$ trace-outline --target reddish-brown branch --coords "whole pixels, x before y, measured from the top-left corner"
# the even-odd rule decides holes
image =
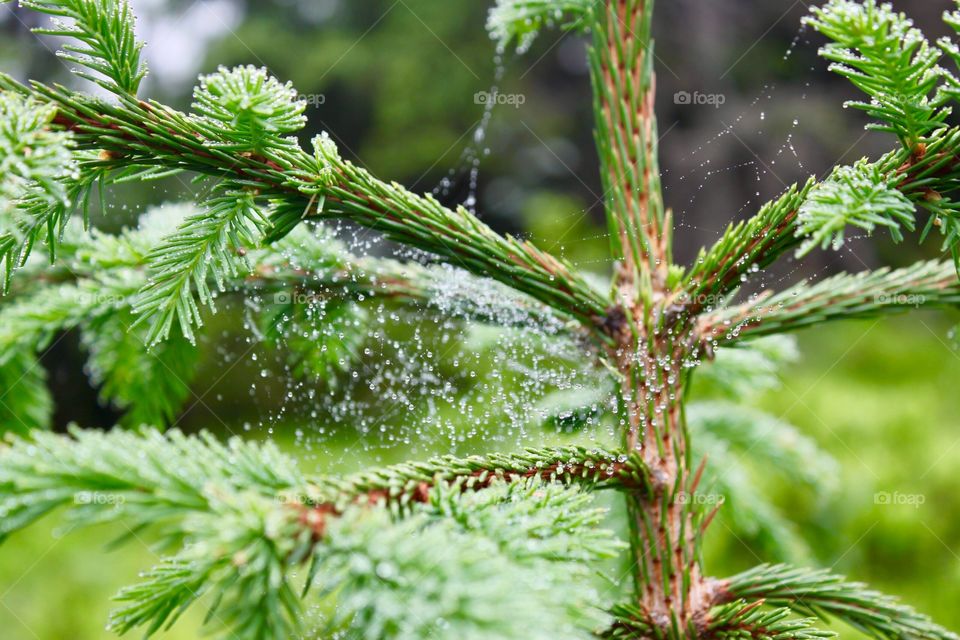
[[[636,478],[636,464],[629,461],[611,460],[602,471],[583,463],[571,463],[557,462],[520,471],[507,471],[495,469],[477,469],[470,473],[452,477],[437,476],[434,480],[409,483],[402,491],[381,487],[361,490],[344,503],[355,506],[372,506],[396,504],[424,504],[430,501],[433,489],[440,483],[455,484],[462,492],[479,491],[489,488],[498,481],[516,481],[534,478],[571,482],[587,473],[598,476],[602,473],[608,481],[637,493],[645,493],[647,483]],[[312,504],[296,500],[289,505],[299,512],[299,522],[313,533],[313,537],[317,540],[323,539],[329,519],[341,516],[343,512],[342,503],[326,502]]]

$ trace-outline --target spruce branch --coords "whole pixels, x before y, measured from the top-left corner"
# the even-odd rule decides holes
[[[299,219],[314,217],[345,219],[380,231],[393,240],[429,251],[476,275],[492,277],[593,328],[599,337],[608,301],[566,263],[526,242],[499,235],[461,206],[451,210],[430,197],[413,194],[396,183],[386,183],[341,157],[326,143],[318,141],[315,155],[275,143],[261,153],[234,153],[223,148],[222,141],[198,136],[193,118],[157,103],[127,101],[118,106],[91,100],[63,88],[33,83],[28,90],[8,78],[0,78],[0,87],[58,106],[55,123],[72,132],[79,148],[105,151],[88,168],[103,171],[129,166],[196,171],[256,191],[258,196],[285,205],[286,214],[273,222],[289,232],[290,211],[300,211]],[[283,233],[267,233],[268,240],[276,241]],[[182,316],[191,318],[190,308]]]
[[[12,353],[7,359],[0,361],[0,420],[0,434],[11,433],[25,435],[36,429],[42,429],[48,426],[53,414],[53,399],[47,385],[47,376],[46,371],[33,354],[26,351]]]
[[[960,184],[960,128],[944,128],[933,133],[925,140],[923,154],[911,154],[903,149],[891,152],[873,164],[862,161],[851,167],[837,169],[827,181],[817,183],[812,179],[802,188],[794,186],[747,221],[732,225],[711,248],[702,250],[671,304],[688,317],[725,306],[726,298],[755,272],[767,267],[784,254],[799,247],[802,256],[814,246],[842,242],[844,227],[851,224],[869,232],[878,226],[888,228],[895,239],[902,238],[901,228],[913,229],[915,216],[908,204],[928,210],[930,215],[920,238],[921,242],[932,229],[939,229],[944,237],[943,250],[954,252],[955,263],[960,256],[956,252],[960,244],[960,206],[951,197]]]
[[[843,245],[845,228],[855,227],[870,234],[879,226],[887,228],[895,243],[903,240],[901,228],[913,231],[915,226],[914,205],[903,193],[895,188],[895,181],[888,181],[880,172],[877,166],[861,161],[851,167],[837,168],[828,179],[815,187],[799,209],[797,233],[807,238],[797,252],[799,256],[805,255],[818,246],[824,249],[830,246],[837,250]]]
[[[747,637],[757,640],[811,640],[837,636],[834,632],[818,629],[812,626],[818,619],[814,617],[798,619],[791,617],[791,611],[787,606],[771,610],[762,608],[764,601],[760,600],[750,602],[743,599],[718,607],[710,613],[710,617],[699,637],[720,640],[730,640]]]
[[[103,76],[98,77],[77,69],[76,74],[114,93],[121,95],[135,95],[141,81],[148,71],[140,60],[143,43],[137,40],[134,31],[135,18],[128,0],[20,0],[19,6],[53,16],[53,27],[33,29],[35,33],[69,38],[68,42],[58,54],[62,58]]]
[[[867,318],[922,308],[956,308],[960,303],[960,287],[954,265],[948,262],[930,261],[899,269],[885,268],[853,274],[840,274],[810,285],[802,283],[777,294],[761,296],[759,300],[728,308],[701,318],[699,332],[705,342],[719,345],[757,336],[781,333],[818,325],[835,320]]]
[[[746,221],[730,225],[720,239],[708,249],[702,249],[694,265],[685,277],[683,286],[674,303],[692,317],[706,309],[720,306],[725,296],[742,284],[749,274],[766,267],[797,244],[798,240],[796,235],[798,211],[816,184],[811,180],[801,187],[795,185],[790,188],[778,199],[766,205],[754,216]]]
[[[618,487],[645,487],[649,481],[645,470],[635,457],[603,450],[567,447],[463,458],[447,456],[420,463],[409,463],[339,478],[322,476],[307,479],[274,445],[245,442],[235,437],[223,445],[210,435],[187,436],[174,429],[164,434],[152,429],[136,432],[116,430],[105,433],[72,429],[70,437],[40,432],[33,433],[29,440],[15,438],[12,445],[0,451],[0,509],[5,517],[0,524],[0,535],[5,536],[28,525],[53,508],[71,504],[84,505],[83,497],[92,491],[102,493],[101,503],[74,508],[81,522],[88,518],[133,519],[139,527],[209,507],[208,485],[253,493],[286,502],[320,532],[329,516],[347,511],[353,505],[388,504],[401,511],[413,504],[429,502],[431,489],[440,484],[449,484],[466,493],[488,488],[501,480],[513,481],[534,478],[564,484],[577,484],[595,488]]]
[[[254,193],[224,182],[197,214],[188,217],[177,231],[153,250],[147,260],[150,277],[133,308],[150,327],[147,340],[152,345],[167,338],[175,321],[187,340],[194,341],[193,325],[203,325],[199,305],[213,306],[213,295],[208,283],[213,278],[219,291],[224,291],[226,278],[236,278],[243,275],[248,268],[240,255],[246,248],[255,246],[269,223],[258,207]]]
[[[413,194],[396,183],[387,184],[374,178],[366,171],[348,162],[333,158],[334,168],[341,177],[338,183],[327,190],[326,206],[316,214],[322,218],[343,218],[380,231],[393,240],[447,257],[452,264],[473,273],[494,278],[564,313],[579,319],[588,327],[598,327],[606,313],[607,301],[590,284],[567,263],[535,247],[532,243],[498,235],[461,205],[451,211],[431,197]]]
[[[28,187],[40,190],[48,201],[55,202],[66,199],[65,187],[60,180],[69,175],[73,160],[71,151],[72,143],[70,134],[50,129],[50,125],[56,114],[56,108],[10,92],[0,92],[0,211],[7,216],[15,203]]]
[[[820,55],[831,62],[830,69],[847,78],[870,98],[870,102],[852,101],[847,104],[883,121],[869,128],[895,133],[908,150],[913,151],[928,133],[943,126],[950,109],[945,106],[946,97],[939,89],[948,73],[938,65],[939,53],[904,14],[895,12],[889,4],[878,4],[876,0],[832,0],[821,7],[813,7],[804,22],[832,40],[820,50]]]
[[[0,261],[3,265],[0,282],[0,292],[6,292],[14,270],[23,264],[35,239],[44,234],[52,242],[62,232],[64,220],[62,213],[68,202],[76,196],[77,187],[66,181],[74,176],[75,168],[72,137],[69,133],[53,130],[50,125],[56,114],[56,108],[12,92],[0,91]]]
[[[657,637],[656,632],[658,628],[638,606],[631,604],[620,604],[613,607],[610,612],[614,619],[613,623],[606,629],[597,635],[601,638],[612,640],[634,640],[638,638],[646,638]]]
[[[303,476],[293,461],[274,446],[232,439],[224,445],[208,434],[189,436],[177,433],[72,430],[70,437],[37,432],[0,450],[0,535],[5,537],[25,527],[58,506],[69,507],[71,522],[77,525],[119,520],[135,532],[150,527],[166,545],[180,549],[146,574],[142,583],[122,591],[110,625],[119,632],[142,626],[149,634],[170,624],[203,593],[213,594],[210,617],[242,640],[280,640],[297,631],[305,608],[294,588],[294,575],[300,565],[310,565],[304,584],[324,597],[335,595],[338,607],[334,627],[348,627],[371,638],[419,638],[441,617],[456,627],[460,637],[481,638],[493,633],[516,637],[518,619],[539,637],[579,637],[601,620],[597,598],[585,583],[591,562],[615,555],[620,544],[597,527],[604,513],[589,507],[584,493],[561,486],[568,481],[596,486],[623,479],[626,467],[616,455],[572,448],[458,460],[446,457],[423,465],[407,465],[336,482]],[[420,572],[433,565],[433,579],[424,583]],[[456,599],[438,597],[453,590],[460,594]],[[412,498],[399,509],[401,493]],[[340,502],[320,502],[338,495]],[[543,484],[552,477],[562,484]]]
[[[320,511],[338,511],[353,503],[370,503],[385,502],[402,510],[410,504],[427,501],[432,487],[441,482],[460,487],[464,491],[477,491],[488,487],[498,480],[512,481],[533,478],[564,484],[581,484],[594,489],[629,488],[645,494],[649,485],[648,471],[637,456],[574,446],[547,449],[530,449],[517,453],[501,453],[462,458],[443,456],[424,462],[411,462],[339,478],[321,477],[314,482],[320,493],[306,502],[318,503]]]
[[[831,69],[845,76],[871,97],[871,101],[850,103],[885,122],[873,127],[896,133],[904,146],[873,164],[862,161],[853,168],[839,168],[824,184],[805,186],[803,196],[781,209],[783,198],[741,227],[731,229],[711,250],[703,252],[688,276],[679,302],[695,313],[708,306],[716,307],[753,264],[761,268],[802,241],[801,255],[815,246],[842,242],[843,229],[850,224],[870,232],[879,225],[889,228],[895,239],[901,237],[901,228],[913,229],[914,214],[907,201],[928,210],[931,215],[920,239],[937,227],[944,237],[944,249],[952,251],[959,260],[960,225],[953,196],[958,186],[958,131],[944,124],[950,108],[947,102],[958,81],[937,64],[939,56],[907,17],[876,1],[833,0],[814,9],[806,21],[833,41],[821,49],[821,55],[832,62]],[[758,244],[767,245],[763,261],[752,260],[750,248]],[[957,48],[945,39],[940,45],[951,55]],[[952,14],[944,16],[949,24]]]
[[[479,495],[437,489],[430,503],[418,508],[397,525],[386,520],[384,509],[352,511],[332,524],[317,552],[318,560],[310,575],[328,580],[337,591],[338,612],[334,621],[343,630],[363,638],[416,640],[434,635],[479,640],[492,637],[549,639],[557,637],[584,638],[606,622],[597,593],[586,579],[590,562],[612,555],[618,547],[604,531],[595,528],[602,513],[586,507],[583,494],[534,480],[509,484],[497,483]],[[570,519],[570,512],[578,510],[585,515]],[[364,522],[356,535],[358,515]]]
[[[193,110],[200,116],[194,121],[207,138],[221,141],[223,149],[233,151],[263,151],[265,145],[276,144],[296,147],[296,139],[282,137],[295,133],[304,127],[307,119],[302,115],[307,104],[296,100],[297,93],[290,82],[284,85],[267,73],[266,69],[249,65],[228,69],[221,66],[217,72],[200,78],[200,84],[195,88]]]
[[[589,18],[596,2],[592,0],[498,0],[489,12],[486,27],[490,37],[496,41],[501,51],[515,41],[518,50],[524,51],[529,48],[539,31],[557,24],[564,30],[573,30],[585,27],[589,24]]]
[[[825,570],[795,568],[785,565],[763,565],[732,577],[720,583],[718,594],[721,601],[762,598],[767,605],[787,608],[801,615],[809,615],[826,619],[835,618],[878,640],[956,640],[957,635],[932,622],[928,617],[899,602],[894,598],[870,589],[862,583],[846,582],[844,578]]]
[[[282,640],[301,635],[304,605],[298,596],[294,575],[298,563],[313,551],[314,545],[309,531],[304,529],[294,516],[272,501],[256,494],[211,495],[209,510],[191,515],[181,524],[186,543],[177,555],[166,558],[143,575],[144,581],[121,590],[115,598],[121,605],[111,613],[108,627],[120,635],[136,628],[145,628],[145,638],[173,625],[181,614],[200,597],[209,593],[214,600],[206,615],[207,621],[222,629],[221,637],[245,640]]]

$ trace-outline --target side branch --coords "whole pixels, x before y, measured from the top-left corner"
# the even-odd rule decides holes
[[[708,250],[701,250],[694,266],[686,277],[684,286],[672,303],[679,309],[683,309],[692,317],[706,308],[718,305],[723,296],[740,286],[742,278],[752,270],[766,267],[784,253],[799,245],[800,239],[796,237],[796,222],[799,208],[815,184],[811,181],[802,187],[794,185],[778,199],[764,206],[757,215],[746,221],[730,226],[721,238]]]
[[[764,206],[756,216],[728,229],[722,238],[708,250],[703,250],[685,279],[683,287],[673,303],[691,315],[721,304],[723,297],[737,288],[750,273],[768,266],[784,254],[801,246],[805,240],[800,210],[810,195],[824,183],[811,180],[801,187],[795,185],[778,199]],[[873,164],[867,165],[880,177],[918,207],[929,209],[934,214],[928,227],[944,225],[952,221],[939,218],[956,216],[945,197],[960,186],[960,127],[937,131],[917,150],[909,152],[903,149],[891,152]]]
[[[844,578],[828,571],[792,567],[785,565],[762,565],[719,583],[717,591],[717,605],[742,599],[763,599],[767,605],[788,608],[799,615],[836,618],[873,637],[890,640],[957,640],[958,636],[890,596],[870,589],[862,583],[846,582]]]
[[[411,462],[339,478],[331,477],[312,478],[306,494],[287,497],[301,510],[303,521],[311,524],[316,535],[322,535],[328,517],[340,515],[350,506],[384,504],[400,514],[413,504],[429,502],[432,489],[440,485],[452,485],[465,492],[484,490],[499,480],[510,482],[533,478],[561,484],[577,484],[594,489],[629,489],[640,494],[649,493],[649,477],[645,466],[637,454],[626,456],[609,451],[573,446],[545,449],[528,449],[522,453],[508,453],[466,457],[444,456],[424,462]]]
[[[57,106],[56,124],[72,132],[79,148],[101,151],[99,160],[87,167],[105,171],[136,166],[193,171],[247,186],[259,196],[302,208],[302,217],[317,216],[343,218],[380,231],[392,239],[426,250],[475,274],[491,277],[527,294],[599,331],[608,304],[606,299],[573,270],[569,264],[527,243],[501,236],[461,206],[453,211],[430,197],[413,194],[396,183],[384,183],[350,162],[340,161],[334,169],[334,185],[328,185],[329,175],[317,175],[317,161],[299,148],[272,149],[261,154],[233,152],[204,137],[191,116],[157,103],[126,98],[118,105],[75,94],[68,89],[33,83],[29,89],[4,76],[0,76],[0,89],[15,91]],[[327,206],[322,210],[319,194],[327,198]]]
[[[211,503],[230,493],[253,493],[279,502],[301,512],[303,524],[316,534],[328,517],[342,512],[350,505],[388,504],[400,513],[406,505],[425,502],[434,486],[457,483],[465,492],[489,488],[497,479],[514,480],[537,477],[552,482],[584,485],[595,488],[627,487],[641,492],[649,483],[644,465],[634,456],[574,446],[463,458],[443,457],[420,463],[409,463],[340,478],[326,477],[308,478],[300,473],[295,463],[270,444],[262,445],[234,438],[224,445],[210,435],[186,436],[175,429],[165,434],[152,430],[136,433],[116,430],[104,433],[74,429],[69,436],[40,432],[27,439],[15,439],[0,451],[0,539],[29,525],[54,508],[71,505],[93,521],[129,519],[136,528],[186,517],[191,513],[209,511]]]
[[[698,332],[704,342],[712,344],[732,343],[741,339],[792,331],[836,320],[867,318],[925,308],[948,308],[960,306],[960,282],[953,262],[931,261],[896,270],[886,269],[834,276],[812,285],[803,283],[777,294],[761,296],[760,301],[724,309],[701,318]]]
[[[204,593],[214,600],[210,616],[224,625],[230,636],[247,640],[278,640],[300,636],[307,590],[312,588],[322,597],[336,592],[336,606],[356,637],[379,637],[379,616],[412,620],[411,637],[429,637],[434,617],[415,613],[421,596],[432,611],[459,625],[456,637],[519,637],[520,632],[510,626],[529,611],[534,618],[520,622],[521,630],[557,627],[541,637],[562,637],[576,619],[588,630],[602,621],[583,612],[599,611],[599,600],[583,589],[591,562],[614,557],[621,545],[598,526],[604,511],[588,508],[590,498],[584,492],[538,482],[494,482],[495,478],[545,477],[597,486],[631,477],[628,458],[571,447],[511,456],[435,460],[435,465],[408,465],[331,485],[319,485],[301,474],[295,461],[271,444],[233,439],[224,445],[208,434],[187,437],[179,432],[74,431],[68,437],[42,432],[0,448],[0,539],[26,527],[54,508],[66,507],[72,525],[122,521],[131,532],[149,532],[169,554],[118,595],[120,606],[112,615],[109,627],[121,634],[140,626],[149,633],[173,622]],[[397,496],[402,485],[420,487],[421,482],[435,482],[428,495],[404,510],[384,496]],[[337,503],[312,502],[326,496],[344,495],[342,517],[330,518]],[[433,565],[431,592],[422,595],[422,567]],[[505,622],[473,612],[510,611]],[[442,485],[428,475],[431,471],[452,481]],[[380,569],[389,566],[395,571],[391,580]],[[463,492],[466,485],[486,491]]]

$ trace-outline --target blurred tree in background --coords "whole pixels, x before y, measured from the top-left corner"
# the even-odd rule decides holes
[[[267,66],[276,77],[292,81],[310,104],[308,138],[322,130],[334,133],[344,156],[452,204],[474,197],[492,227],[525,236],[585,267],[605,274],[607,241],[592,133],[591,97],[580,37],[544,33],[525,56],[497,55],[483,27],[487,5],[463,0],[309,0],[134,0],[151,65],[149,93],[176,107],[188,105],[194,76],[219,64]],[[951,330],[955,317],[925,314],[901,319],[833,326],[801,335],[801,361],[782,373],[782,386],[763,397],[765,409],[798,425],[842,463],[835,495],[812,495],[801,487],[775,486],[776,501],[797,520],[800,536],[814,542],[818,562],[902,596],[949,627],[960,627],[960,499],[953,471],[960,462],[960,429],[954,385],[960,370]],[[660,132],[666,197],[692,242],[676,248],[681,263],[717,237],[733,214],[745,216],[794,181],[889,147],[880,135],[863,132],[864,116],[837,107],[854,92],[843,79],[830,75],[816,56],[817,37],[799,27],[803,2],[676,0],[662,5],[657,16]],[[200,345],[204,366],[179,427],[267,434],[300,446],[303,455],[346,469],[458,448],[458,442],[412,438],[407,449],[382,446],[384,435],[358,430],[329,431],[336,419],[322,399],[295,403],[269,355],[250,347],[241,307],[210,319],[223,338]],[[129,582],[146,548],[129,547],[109,557],[116,570],[98,570],[103,557],[73,552],[109,534],[94,529],[61,542],[39,530],[16,536],[0,560],[0,622],[4,639],[98,638],[116,585]],[[59,401],[57,425],[110,426],[118,414],[97,402],[97,390],[83,383],[79,336],[67,334],[43,356]],[[21,77],[68,80],[67,70],[28,33],[38,15],[0,7],[0,65]],[[837,270],[908,264],[933,248],[876,239],[851,241],[839,252],[822,253],[815,273],[778,272],[784,283]],[[463,361],[429,327],[405,329],[429,348],[434,374],[464,390],[465,403],[483,416],[482,384],[495,367],[476,360],[466,364],[474,376],[462,380]],[[133,185],[108,200],[109,213],[97,223],[116,230],[150,202],[185,199],[188,188],[174,179],[147,186]],[[721,523],[710,551],[714,565],[732,572],[768,559],[752,540],[740,540]],[[362,399],[389,429],[419,411],[453,415],[463,406],[436,406],[428,394],[395,402],[370,394]],[[944,31],[939,17],[947,2],[893,3],[912,15],[932,40]],[[478,94],[494,89],[524,97],[521,105],[499,105],[489,113]],[[922,504],[883,504],[883,494],[923,495]],[[680,93],[722,96],[721,104],[684,104]],[[389,249],[374,238],[356,234],[380,253]],[[166,638],[193,638],[185,623]],[[495,414],[477,433],[498,429]],[[309,433],[324,428],[321,440],[311,446]],[[334,386],[316,393],[340,397]]]

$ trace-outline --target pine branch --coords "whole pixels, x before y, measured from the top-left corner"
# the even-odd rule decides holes
[[[327,542],[318,548],[319,560],[311,573],[336,587],[339,610],[334,621],[350,637],[414,640],[434,636],[484,640],[488,638],[589,638],[589,631],[607,622],[599,607],[600,599],[587,578],[589,563],[611,555],[617,547],[604,532],[595,528],[601,511],[584,509],[583,495],[570,490],[529,481],[510,484],[499,483],[481,494],[436,491],[430,505],[419,508],[398,525],[388,522],[382,509],[359,514],[364,518],[357,536],[356,510],[337,521],[327,533]],[[586,519],[571,527],[570,511],[584,511]],[[382,567],[391,568],[385,576]]]
[[[452,211],[444,207],[432,197],[413,194],[396,183],[387,184],[374,178],[367,172],[348,162],[333,158],[333,166],[341,177],[338,184],[327,189],[326,206],[316,214],[323,218],[343,218],[380,231],[393,240],[447,257],[452,264],[475,274],[491,277],[533,297],[561,312],[579,318],[587,327],[597,327],[606,314],[606,300],[567,263],[544,252],[528,242],[523,242],[511,237],[501,237],[461,206]]]
[[[784,565],[762,565],[723,581],[719,586],[720,601],[762,598],[768,606],[786,607],[799,614],[842,620],[865,634],[880,640],[956,640],[957,635],[932,622],[928,617],[899,602],[894,598],[870,589],[865,584],[845,582],[844,578],[828,571],[794,568]]]
[[[29,90],[6,78],[0,78],[0,88],[32,95],[59,108],[56,123],[72,132],[79,148],[106,151],[90,168],[104,171],[121,166],[195,171],[255,189],[261,198],[286,203],[285,211],[300,210],[300,217],[343,218],[380,231],[393,240],[427,250],[476,275],[491,277],[597,329],[597,335],[608,305],[606,299],[566,263],[525,242],[500,236],[463,207],[448,209],[429,196],[415,195],[397,184],[384,183],[353,164],[343,160],[325,143],[315,141],[316,153],[312,155],[276,143],[261,153],[229,153],[229,134],[212,141],[198,135],[195,119],[157,103],[127,101],[119,106],[89,100],[60,87],[47,87],[35,82]],[[284,232],[289,230],[289,213],[281,217]],[[268,239],[274,241],[282,234],[270,233]],[[186,308],[184,316],[191,317],[191,309]]]
[[[194,342],[193,325],[203,325],[199,305],[213,306],[213,297],[208,281],[213,278],[219,291],[224,291],[226,278],[242,277],[248,269],[239,253],[256,244],[267,226],[267,219],[259,210],[253,193],[227,184],[204,204],[204,210],[187,218],[177,231],[155,248],[147,260],[150,276],[134,306],[134,311],[141,316],[139,322],[148,322],[148,343],[152,345],[166,339],[175,321],[188,341]]]
[[[928,210],[931,215],[921,236],[921,242],[932,229],[939,228],[944,237],[943,250],[954,251],[955,262],[960,256],[956,251],[960,245],[960,205],[951,198],[960,184],[960,128],[940,129],[926,139],[922,153],[910,154],[903,150],[891,152],[872,165],[862,161],[853,168],[841,168],[833,173],[842,180],[817,183],[811,180],[802,188],[793,187],[777,200],[764,206],[758,214],[749,220],[730,227],[721,239],[708,250],[703,250],[685,279],[683,287],[672,301],[677,314],[691,316],[724,306],[727,296],[754,273],[768,266],[785,253],[800,247],[803,255],[812,244],[841,240],[844,226],[848,222],[869,231],[878,226],[888,227],[896,240],[901,237],[900,227],[913,228],[913,215],[902,198],[890,191],[894,188],[915,205]]]
[[[657,634],[658,628],[639,607],[631,604],[615,605],[611,610],[611,615],[615,617],[613,624],[605,630],[597,634],[600,638],[611,640],[636,640],[642,638],[660,638]]]
[[[951,197],[959,185],[957,172],[958,132],[943,123],[950,111],[946,100],[960,83],[937,64],[939,56],[907,17],[876,1],[832,0],[812,13],[805,21],[834,41],[822,48],[820,54],[833,62],[831,69],[845,76],[871,97],[871,101],[850,103],[885,122],[873,127],[897,133],[904,148],[888,155],[874,165],[859,164],[857,170],[839,169],[832,180],[813,189],[810,201],[794,201],[783,207],[783,198],[745,225],[731,230],[711,251],[702,253],[678,302],[693,313],[717,305],[755,263],[759,269],[793,247],[803,234],[813,236],[804,244],[804,251],[819,243],[842,240],[842,229],[848,221],[871,232],[875,226],[888,226],[896,239],[902,226],[912,230],[912,213],[903,199],[889,190],[896,188],[910,201],[932,212],[923,236],[937,226],[944,236],[944,248],[952,250],[959,261],[960,224],[957,214],[960,207]],[[749,249],[757,244],[767,245],[758,261]],[[944,39],[939,45],[951,55],[959,49]],[[805,207],[806,216],[797,216],[801,205]],[[944,16],[949,25],[952,13]]]
[[[63,209],[77,194],[77,187],[64,183],[75,170],[72,136],[67,133],[51,130],[50,125],[56,114],[56,109],[12,92],[0,91],[0,263],[4,263],[0,292],[7,290],[14,269],[22,265],[29,253],[30,247],[42,233],[52,240],[62,231],[64,222]]]
[[[657,126],[654,111],[655,89],[654,55],[651,31],[653,0],[623,0],[603,3],[605,8],[598,10],[592,28],[594,36],[590,54],[596,120],[595,137],[600,156],[608,222],[614,254],[624,260],[624,278],[638,286],[655,276],[664,285],[671,256],[672,227],[664,209],[660,181]]]
[[[272,444],[248,443],[236,438],[223,445],[207,434],[72,431],[70,437],[38,433],[0,450],[0,537],[13,534],[58,506],[69,507],[72,524],[119,521],[135,532],[150,527],[164,544],[180,550],[145,575],[145,582],[122,591],[110,625],[120,633],[139,626],[151,633],[170,624],[203,593],[214,596],[210,617],[242,640],[280,640],[296,633],[305,608],[293,589],[296,568],[309,563],[305,587],[315,586],[319,596],[336,595],[338,616],[331,624],[348,626],[370,638],[420,638],[441,617],[465,638],[516,637],[518,619],[535,638],[580,637],[584,625],[598,624],[596,594],[585,584],[589,563],[615,555],[620,545],[597,527],[604,513],[590,507],[584,494],[543,480],[602,486],[628,478],[627,467],[615,455],[573,448],[406,465],[341,480],[307,478]],[[419,580],[424,567],[433,567],[432,581]],[[456,591],[458,598],[438,597]],[[320,502],[336,495],[338,502]]]
[[[904,14],[894,12],[890,4],[879,4],[874,0],[832,0],[822,7],[814,7],[804,22],[832,40],[820,50],[820,55],[831,62],[830,69],[847,78],[870,98],[870,102],[850,101],[848,105],[862,110],[883,122],[869,127],[895,133],[907,149],[912,151],[930,131],[942,127],[950,109],[945,107],[946,96],[938,90],[949,74],[937,65],[939,53]]]
[[[134,14],[127,0],[20,0],[21,7],[41,12],[54,17],[53,27],[33,29],[38,34],[68,37],[70,41],[57,53],[60,57],[104,76],[106,80],[78,70],[74,73],[114,93],[121,95],[135,95],[141,81],[148,71],[139,59],[144,44],[137,40],[134,31]]]
[[[715,308],[721,305],[726,295],[740,286],[749,275],[772,264],[777,258],[798,244],[796,232],[798,211],[816,184],[811,180],[802,187],[793,186],[781,197],[765,206],[753,217],[746,221],[730,225],[722,237],[709,249],[702,249],[695,263],[685,278],[683,286],[674,303],[689,316],[697,315],[705,309]]]
[[[232,151],[251,151],[262,152],[271,146],[297,147],[296,139],[288,136],[305,127],[306,119],[303,115],[307,103],[297,100],[297,93],[290,82],[284,85],[267,73],[266,69],[248,65],[229,69],[221,66],[217,72],[200,78],[200,83],[194,90],[193,110],[200,116],[194,122],[206,138],[223,140],[221,149]]]
[[[579,484],[594,488],[647,486],[646,472],[636,458],[601,450],[568,447],[464,458],[444,457],[421,463],[409,463],[339,478],[323,477],[308,479],[275,446],[246,443],[236,438],[222,445],[208,434],[188,437],[175,430],[162,434],[152,429],[137,433],[115,430],[105,433],[74,429],[69,437],[37,432],[28,440],[14,440],[12,446],[0,452],[0,509],[6,516],[0,524],[0,537],[27,526],[53,508],[65,505],[91,491],[102,493],[102,504],[79,510],[81,518],[133,519],[139,527],[209,507],[208,485],[249,492],[286,502],[320,533],[331,515],[342,513],[352,505],[390,504],[402,510],[413,504],[429,502],[431,489],[439,484],[451,484],[469,492],[488,488],[499,480],[539,479],[564,484]],[[110,513],[92,513],[109,502]]]
[[[53,414],[53,399],[47,387],[47,374],[45,369],[30,352],[15,352],[8,358],[0,363],[0,436],[7,433],[25,435],[36,429],[49,428]]]
[[[730,640],[748,637],[757,640],[811,640],[837,636],[834,632],[818,629],[812,626],[817,621],[816,617],[799,619],[790,617],[791,610],[786,607],[768,610],[762,608],[763,600],[749,602],[742,599],[735,602],[718,607],[711,612],[709,620],[698,637],[719,640]]]
[[[702,318],[699,331],[705,342],[718,345],[756,336],[776,334],[819,325],[829,321],[873,317],[923,308],[954,308],[960,305],[960,286],[953,263],[932,261],[918,263],[910,267],[892,270],[886,268],[854,274],[840,274],[811,285],[803,283],[774,295],[764,296],[758,301],[730,308]]]
[[[486,25],[488,33],[498,44],[499,50],[504,51],[514,40],[518,50],[523,51],[528,49],[539,32],[546,27],[552,27],[559,22],[563,30],[574,30],[586,26],[595,2],[591,0],[498,0],[490,10]]]
[[[913,231],[915,226],[914,205],[902,192],[896,189],[895,181],[888,181],[880,172],[877,166],[861,161],[852,167],[837,168],[828,179],[814,188],[799,210],[797,234],[807,238],[797,252],[797,256],[804,256],[818,246],[823,249],[831,246],[836,250],[843,245],[846,227],[855,227],[870,235],[878,226],[887,228],[895,242],[903,241],[902,228]]]
[[[340,478],[325,477],[314,480],[321,493],[304,502],[316,503],[315,511],[322,513],[339,511],[354,503],[375,503],[383,501],[402,510],[411,504],[428,500],[431,487],[439,483],[455,484],[465,491],[481,490],[500,480],[512,481],[534,478],[565,484],[581,484],[595,489],[614,488],[630,488],[644,494],[649,484],[648,473],[640,460],[634,455],[630,456],[597,449],[569,446],[552,449],[529,449],[521,453],[503,453],[461,458],[446,456],[423,462],[411,462]]]

